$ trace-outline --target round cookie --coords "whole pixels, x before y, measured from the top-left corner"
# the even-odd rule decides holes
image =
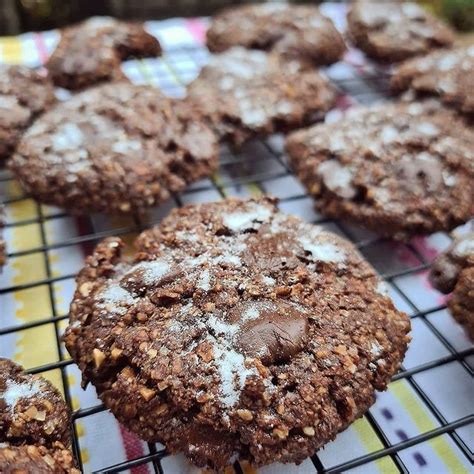
[[[391,80],[391,86],[395,93],[410,89],[422,95],[426,94],[439,96],[442,101],[455,107],[462,112],[474,114],[474,99],[472,91],[474,90],[474,45],[452,49],[437,51],[423,57],[404,62],[395,70]]]
[[[414,2],[382,1],[364,1],[358,0],[352,5],[347,16],[348,32],[353,43],[370,57],[382,62],[397,62],[415,56],[425,54],[435,48],[450,46],[454,40],[454,35],[448,26],[430,14]]]
[[[322,15],[316,6],[290,5],[269,2],[262,5],[248,5],[229,8],[213,17],[211,24],[207,32],[207,46],[213,52],[221,52],[235,46],[240,46],[250,49],[258,49],[276,53],[285,59],[298,60],[309,65],[327,65],[339,61],[346,49],[342,37],[330,19]]]
[[[474,232],[470,232],[455,239],[451,245],[446,251],[439,255],[433,263],[430,274],[430,281],[435,288],[442,292],[447,294],[452,292],[452,296],[448,303],[451,312],[456,320],[465,327],[467,333],[473,341],[474,338]]]
[[[316,200],[316,207],[328,216],[354,222],[387,237],[404,240],[418,234],[427,234],[442,230],[450,230],[469,219],[474,213],[474,194],[471,189],[474,176],[474,132],[464,120],[453,111],[445,108],[435,101],[421,103],[387,103],[350,110],[345,117],[334,123],[317,125],[305,130],[298,131],[289,136],[286,144],[292,166],[303,183]]]
[[[122,80],[126,78],[121,69],[121,62],[132,57],[155,57],[161,55],[161,46],[155,37],[146,32],[142,24],[119,21],[110,17],[94,17],[61,31],[61,40],[46,64],[48,70],[54,82],[58,86],[70,89],[82,89],[106,81]]]
[[[303,126],[322,118],[325,112],[335,104],[337,92],[327,79],[315,70],[302,70],[300,63],[294,61],[283,64],[276,56],[260,51],[237,47],[212,57],[209,64],[204,67],[196,80],[188,86],[188,97],[199,106],[203,114],[213,126],[219,136],[235,145],[239,145],[253,136],[264,136],[277,132],[283,132]]]
[[[169,198],[171,193],[181,191],[190,183],[214,172],[218,164],[217,144],[213,133],[199,119],[193,107],[187,103],[166,98],[155,87],[134,85],[127,83],[115,83],[96,87],[80,93],[42,116],[25,134],[10,162],[10,167],[26,191],[42,202],[66,208],[76,214],[97,211],[112,212],[140,212]]]
[[[52,449],[49,449],[44,446],[24,445],[18,446],[0,445],[0,472],[4,474],[17,474],[21,473],[42,474],[80,474],[79,470],[75,468],[75,463],[71,452],[59,443],[56,443]]]
[[[17,65],[0,65],[0,160],[7,158],[12,154],[23,132],[37,116],[52,106],[56,99],[55,98],[53,86],[49,79],[32,69]]]
[[[161,441],[172,452],[182,452],[197,465],[220,470],[237,458],[246,459],[256,466],[276,462],[300,462],[362,415],[374,401],[375,390],[383,390],[399,367],[407,346],[410,323],[406,315],[397,311],[390,299],[381,293],[378,276],[349,242],[323,229],[278,212],[273,199],[265,198],[243,201],[232,199],[221,202],[189,206],[175,210],[158,226],[141,234],[136,243],[137,252],[129,259],[122,255],[123,241],[112,237],[100,243],[77,278],[77,289],[71,306],[70,323],[65,334],[66,346],[83,373],[84,381],[94,383],[100,398],[125,426],[147,441]]]
[[[7,443],[11,445],[20,445],[24,444],[41,445],[51,447],[58,441],[65,446],[70,446],[70,420],[68,408],[59,392],[51,383],[40,377],[23,373],[22,367],[8,359],[0,358],[0,443]]]

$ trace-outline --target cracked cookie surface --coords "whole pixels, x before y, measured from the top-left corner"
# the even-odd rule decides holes
[[[235,47],[221,54],[212,56],[208,65],[203,68],[197,79],[188,86],[188,96],[199,108],[222,139],[238,146],[254,136],[265,136],[278,132],[285,132],[321,120],[326,112],[335,104],[337,96],[336,90],[325,77],[315,70],[302,70],[300,63],[293,61],[284,63],[276,56],[260,51]]]
[[[261,5],[251,5],[229,8],[213,17],[207,33],[207,45],[212,52],[221,52],[235,46],[241,46],[245,48],[262,50],[273,53],[287,60],[297,60],[309,65],[318,66],[331,64],[338,61],[346,50],[342,37],[330,19],[322,15],[316,6],[288,5],[272,2]]]
[[[171,452],[183,452],[195,464],[221,470],[238,457],[259,466],[275,462],[300,462],[361,416],[374,401],[375,390],[383,390],[399,367],[407,346],[410,324],[406,315],[397,311],[390,299],[381,293],[378,276],[349,242],[327,231],[277,211],[274,199],[264,198],[245,201],[234,200],[190,206],[173,211],[159,226],[144,232],[137,238],[135,255],[128,259],[122,255],[123,241],[112,237],[100,243],[78,276],[76,290],[65,335],[66,346],[83,373],[83,383],[93,382],[101,399],[124,425],[147,441],[162,441]]]
[[[188,184],[211,174],[218,167],[218,151],[214,134],[200,119],[192,106],[184,102],[166,98],[156,88],[149,86],[138,86],[126,83],[116,83],[89,89],[60,104],[36,121],[24,136],[10,162],[10,166],[23,187],[41,202],[67,208],[72,213],[102,212],[116,213],[141,212],[168,199],[172,193],[182,191]]]
[[[121,69],[121,62],[130,58],[154,57],[161,55],[161,47],[157,39],[145,30],[143,24],[120,21],[110,17],[93,17],[78,24],[62,30],[60,42],[46,64],[46,66],[56,86],[77,90],[96,85],[101,82],[124,80],[125,76]]]
[[[442,106],[435,101],[406,103],[386,103],[369,107],[360,107],[350,110],[342,119],[330,124],[319,124],[308,129],[295,132],[287,138],[287,149],[290,156],[290,162],[299,178],[316,201],[317,208],[330,217],[343,219],[363,226],[385,236],[405,240],[416,234],[427,234],[442,230],[450,230],[470,219],[474,211],[474,194],[471,189],[474,176],[474,132],[467,122],[455,112]]]

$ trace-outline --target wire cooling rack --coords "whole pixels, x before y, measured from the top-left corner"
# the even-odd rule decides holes
[[[424,277],[433,255],[416,239],[408,244],[397,244],[351,226],[324,218],[312,209],[311,200],[292,174],[285,156],[282,137],[275,136],[265,140],[256,140],[237,152],[226,148],[222,150],[220,169],[217,174],[194,185],[145,217],[133,216],[126,223],[103,225],[105,219],[98,215],[76,219],[77,235],[51,242],[46,229],[49,222],[69,217],[62,210],[35,204],[35,216],[6,221],[6,232],[33,225],[38,226],[40,235],[38,245],[9,252],[8,258],[11,263],[22,256],[37,255],[43,260],[45,272],[41,277],[23,283],[0,287],[0,297],[39,287],[48,287],[52,316],[6,327],[0,324],[0,355],[3,337],[51,324],[54,328],[58,357],[55,361],[28,368],[28,373],[60,372],[66,401],[73,410],[73,449],[79,465],[83,467],[78,422],[106,410],[100,403],[74,410],[68,368],[73,364],[65,352],[60,339],[67,315],[57,307],[56,284],[74,278],[74,272],[58,275],[52,269],[51,253],[80,246],[87,254],[99,240],[111,235],[131,236],[156,223],[173,207],[192,202],[215,200],[231,196],[245,196],[251,194],[270,193],[280,198],[280,208],[286,212],[299,214],[307,220],[320,224],[350,239],[376,268],[386,282],[397,305],[411,316],[414,329],[413,352],[393,381],[404,381],[431,421],[413,437],[401,429],[387,429],[393,416],[389,408],[378,408],[380,401],[365,416],[372,438],[372,449],[360,455],[352,453],[349,447],[339,443],[340,455],[328,461],[325,450],[320,451],[304,464],[304,472],[336,473],[341,472],[364,472],[380,460],[390,460],[388,472],[458,472],[457,467],[473,466],[472,431],[474,424],[472,410],[472,393],[458,393],[466,390],[467,384],[456,386],[456,376],[463,380],[472,378],[474,362],[474,349],[464,341],[460,343],[456,338],[462,338],[462,330],[453,333],[445,329],[455,325],[447,313],[445,304],[428,292],[428,296],[419,301],[416,286]],[[194,76],[208,57],[204,48],[191,46],[167,50],[165,75],[161,62],[147,62],[140,78],[133,67],[126,71],[134,82],[149,82],[157,85],[171,96],[182,96],[186,85]],[[370,103],[387,96],[387,75],[384,71],[351,65],[346,62],[329,69],[328,74],[341,91],[340,109],[357,102]],[[94,472],[142,472],[138,466],[147,466],[148,472],[165,473],[178,472],[176,467],[167,467],[170,456],[162,446],[148,443],[148,452],[113,465],[102,466]],[[455,467],[444,470],[429,469],[429,461],[417,451],[417,447],[437,441],[442,439],[463,459],[460,465],[451,460],[447,464]],[[0,172],[0,188],[3,192],[5,207],[30,199],[16,190],[13,178],[7,170]],[[445,393],[444,380],[454,380],[449,388],[455,409],[448,408],[433,390],[426,387],[425,373],[436,379],[441,392]],[[232,467],[235,473],[254,472],[247,466],[237,463]],[[449,238],[439,233],[434,239],[446,244]],[[471,400],[471,407],[465,410],[466,398]],[[274,472],[291,472],[290,467]],[[344,74],[352,67],[353,75]],[[393,253],[402,259],[391,259]]]

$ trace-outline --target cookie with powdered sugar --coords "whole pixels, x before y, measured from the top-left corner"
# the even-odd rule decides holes
[[[41,377],[25,374],[19,365],[8,359],[0,358],[0,472],[80,473],[74,468],[75,462],[70,449],[71,444],[70,425],[70,414],[65,402],[57,389],[48,381]]]
[[[455,112],[434,101],[423,103],[384,103],[369,107],[359,107],[349,111],[345,117],[333,123],[317,125],[305,130],[298,131],[288,137],[287,146],[291,164],[299,177],[315,200],[317,208],[326,215],[358,224],[385,236],[404,240],[418,234],[428,234],[442,230],[450,230],[465,222],[473,215],[474,203],[472,184],[474,177],[474,133],[467,122]]]
[[[168,199],[172,193],[182,191],[188,184],[214,173],[218,164],[218,151],[214,134],[199,118],[191,104],[166,98],[155,87],[134,85],[127,83],[115,83],[89,89],[60,104],[36,121],[23,137],[9,165],[25,190],[41,202],[67,208],[71,213],[80,214],[97,211],[116,213],[141,212]]]
[[[467,333],[473,341],[474,339],[474,295],[473,291],[474,285],[474,230],[464,235],[457,237],[447,249],[437,257],[433,263],[430,274],[430,280],[433,286],[444,294],[453,293],[448,303],[449,309],[456,320],[465,327]]]
[[[342,36],[335,27],[331,20],[322,14],[317,6],[303,5],[289,5],[283,2],[268,2],[258,5],[247,5],[228,8],[213,17],[207,33],[207,45],[210,50],[217,53],[238,46],[250,49],[255,49],[273,53],[285,60],[297,60],[307,65],[314,66],[328,65],[337,62],[342,56],[346,49]]]
[[[421,95],[428,95],[439,96],[442,101],[465,113],[474,114],[474,97],[473,93],[474,87],[474,45],[434,52],[421,58],[406,61],[395,70],[391,80],[391,87],[396,92],[411,90]]]
[[[112,237],[100,243],[79,274],[65,338],[67,348],[83,373],[84,381],[93,383],[102,401],[126,427],[145,440],[164,443],[171,452],[183,452],[193,463],[220,471],[235,459],[245,459],[258,466],[275,462],[301,462],[365,412],[375,399],[375,390],[383,390],[400,365],[407,346],[410,324],[406,315],[396,310],[390,299],[380,292],[379,277],[350,243],[330,232],[279,212],[270,197],[244,201],[232,199],[176,209],[156,227],[141,234],[136,243],[137,252],[129,258],[123,255],[123,241]]]
[[[24,130],[42,113],[50,108],[55,102],[53,83],[48,78],[37,71],[24,66],[16,65],[0,65],[0,160],[7,158],[12,154]]]
[[[161,47],[159,41],[152,35],[145,30],[143,24],[121,21],[111,17],[93,17],[80,23],[61,30],[61,40],[46,64],[50,75],[57,86],[76,90],[92,86],[102,82],[107,82],[126,79],[121,69],[121,62],[130,58],[155,57],[161,55]]]
[[[321,119],[328,110],[335,104],[337,92],[325,77],[315,70],[304,70],[299,62],[295,61],[284,63],[275,55],[255,50],[247,50],[237,46],[225,52],[211,57],[209,64],[204,67],[197,79],[188,86],[188,98],[196,103],[222,139],[235,145],[239,145],[251,138],[294,129]]]
[[[425,54],[437,48],[450,46],[454,40],[454,34],[450,28],[419,5],[413,2],[389,1],[357,0],[351,5],[347,18],[349,36],[354,44],[370,57],[382,62],[397,62],[411,57]]]

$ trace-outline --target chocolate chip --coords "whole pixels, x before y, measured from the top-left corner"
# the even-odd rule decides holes
[[[247,356],[258,358],[265,364],[272,364],[276,362],[284,362],[289,360],[303,349],[306,340],[308,329],[308,315],[293,305],[282,302],[263,304],[250,302],[245,310],[241,306],[238,310],[250,312],[254,309],[254,317],[243,323],[240,327],[236,342],[240,350]]]

